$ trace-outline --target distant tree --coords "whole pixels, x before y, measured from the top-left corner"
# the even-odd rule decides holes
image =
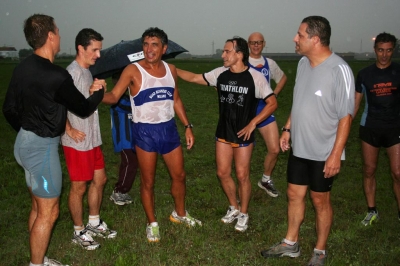
[[[33,49],[20,49],[19,52],[19,56],[20,58],[24,58],[32,54],[33,53]]]

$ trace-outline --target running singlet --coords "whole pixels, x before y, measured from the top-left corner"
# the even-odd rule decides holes
[[[132,96],[131,101],[133,120],[134,123],[141,123],[156,124],[169,121],[174,118],[174,98],[173,98],[175,87],[175,82],[169,68],[168,64],[162,61],[166,69],[166,76],[159,78],[152,76],[145,71],[138,63],[134,63],[141,73],[142,79],[142,84],[138,93]]]
[[[360,122],[361,126],[379,128],[400,128],[400,64],[393,62],[386,69],[380,69],[374,64],[363,69],[358,74],[356,84],[356,91],[359,93],[364,93],[366,101],[365,107]]]

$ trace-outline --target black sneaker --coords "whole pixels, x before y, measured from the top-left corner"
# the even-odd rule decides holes
[[[267,182],[262,182],[261,179],[258,183],[258,186],[262,189],[266,191],[268,195],[270,195],[272,197],[276,197],[280,194],[279,193],[275,188],[272,180],[268,180]]]

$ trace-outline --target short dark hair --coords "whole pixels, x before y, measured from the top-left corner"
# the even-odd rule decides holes
[[[397,41],[396,37],[394,35],[384,32],[379,34],[378,34],[375,39],[374,45],[374,49],[376,47],[378,43],[382,42],[384,43],[391,42],[393,44],[393,48],[396,45]]]
[[[28,42],[29,46],[33,48],[33,50],[40,48],[45,44],[47,40],[48,34],[50,32],[56,33],[56,27],[54,22],[54,18],[50,16],[42,14],[35,14],[27,18],[24,22],[24,32],[27,43]]]
[[[78,33],[75,39],[75,47],[77,54],[78,52],[78,47],[79,45],[83,46],[86,51],[87,46],[89,46],[93,40],[98,41],[102,41],[103,39],[102,35],[94,30],[90,28],[84,28]]]
[[[226,42],[232,42],[235,50],[237,52],[242,52],[243,56],[242,62],[246,65],[248,65],[249,54],[249,50],[247,41],[243,38],[238,36],[234,36],[233,38],[227,40]]]
[[[142,36],[141,40],[143,44],[145,38],[148,37],[156,37],[160,39],[163,46],[168,44],[168,37],[166,33],[162,30],[156,27],[149,27],[142,35]]]
[[[329,46],[330,42],[331,33],[331,29],[329,21],[325,18],[321,16],[310,16],[303,19],[302,23],[306,23],[307,27],[306,32],[308,33],[309,37],[310,38],[315,36],[319,37],[320,41],[320,43],[324,46]]]

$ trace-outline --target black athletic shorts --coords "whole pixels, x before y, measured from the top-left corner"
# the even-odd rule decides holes
[[[301,158],[294,156],[292,150],[289,156],[287,170],[287,179],[288,183],[299,185],[305,185],[309,186],[310,190],[317,192],[326,192],[331,191],[332,186],[334,177],[326,178],[325,179],[323,170],[325,165],[325,161],[317,161],[306,159]]]
[[[382,129],[384,128],[371,128],[363,126],[359,126],[359,136],[361,140],[373,146],[378,148],[381,147],[387,148],[399,143],[400,143],[400,128]]]

